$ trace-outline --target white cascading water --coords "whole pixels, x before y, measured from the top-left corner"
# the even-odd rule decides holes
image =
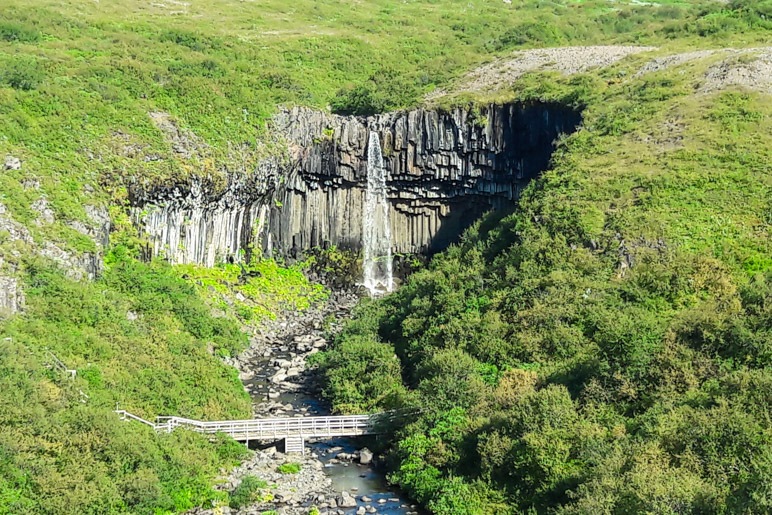
[[[363,218],[363,253],[364,285],[372,295],[376,295],[392,291],[392,247],[390,226],[389,207],[386,183],[386,171],[383,164],[383,158],[378,134],[370,130],[367,151],[367,186],[365,198]]]

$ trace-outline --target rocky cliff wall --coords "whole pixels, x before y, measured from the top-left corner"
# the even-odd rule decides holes
[[[229,176],[227,184],[223,187],[208,179],[197,178],[147,190],[135,190],[131,192],[132,214],[135,223],[142,228],[149,240],[151,256],[163,256],[173,263],[195,263],[210,267],[221,261],[238,262],[248,260],[256,235],[264,232],[277,182],[278,161],[272,159],[262,162],[258,170],[247,176]]]
[[[391,208],[391,232],[394,251],[400,253],[430,253],[443,249],[484,212],[512,205],[527,182],[547,167],[558,135],[573,132],[580,122],[580,113],[562,106],[509,104],[489,107],[477,113],[462,108],[445,113],[426,110],[393,113],[367,118],[333,116],[303,108],[295,108],[278,116],[274,124],[291,142],[292,166],[277,194],[281,208],[274,208],[269,222],[273,242],[284,253],[329,243],[357,249],[362,235],[362,218],[367,166],[366,149],[370,130],[378,131],[382,143]]]
[[[462,231],[486,211],[512,206],[527,182],[547,167],[558,135],[573,132],[580,122],[580,112],[561,106],[544,104],[509,104],[477,110],[458,109],[448,112],[421,110],[385,114],[367,118],[338,116],[300,107],[279,113],[272,122],[272,128],[288,142],[289,160],[280,165],[276,160],[268,161],[247,178],[232,179],[224,189],[200,180],[133,194],[135,220],[148,233],[155,255],[162,254],[175,263],[192,262],[211,266],[220,259],[240,260],[249,245],[261,246],[265,251],[294,256],[308,247],[332,245],[355,250],[360,247],[367,172],[367,141],[371,130],[377,131],[382,143],[387,179],[393,249],[396,253],[433,253],[455,241]]]

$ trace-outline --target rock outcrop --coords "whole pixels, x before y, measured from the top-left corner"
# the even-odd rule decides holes
[[[14,219],[4,204],[0,203],[0,232],[5,235],[3,252],[0,258],[0,289],[4,290],[0,295],[0,312],[13,313],[20,311],[24,304],[24,297],[21,286],[18,280],[21,263],[25,256],[37,254],[53,261],[63,270],[68,277],[75,280],[94,279],[101,275],[103,268],[103,253],[109,242],[110,221],[107,209],[102,206],[85,206],[87,220],[71,222],[67,225],[93,239],[95,251],[79,252],[48,240],[37,241],[30,229]],[[45,225],[53,222],[53,211],[48,207],[46,199],[42,198],[30,207],[39,212],[40,216],[37,221],[37,225]]]
[[[460,107],[449,112],[424,110],[390,113],[366,118],[337,116],[301,107],[281,112],[272,122],[272,128],[286,140],[291,159],[280,166],[278,160],[267,161],[247,178],[231,179],[225,188],[215,188],[211,181],[198,180],[133,194],[135,220],[149,235],[155,255],[163,254],[174,263],[197,263],[209,266],[220,260],[242,260],[251,246],[293,257],[311,247],[332,245],[357,251],[361,245],[367,169],[366,149],[370,131],[376,131],[381,139],[386,169],[393,251],[397,253],[431,253],[441,250],[457,239],[461,232],[488,210],[511,207],[528,181],[547,167],[558,135],[574,131],[582,119],[580,113],[564,106],[539,103],[495,105],[475,110]]]
[[[13,277],[0,276],[0,319],[5,315],[14,314],[22,310],[24,305],[25,299],[24,295],[17,278]]]

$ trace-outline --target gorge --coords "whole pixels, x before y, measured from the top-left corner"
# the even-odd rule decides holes
[[[293,257],[310,248],[330,246],[364,252],[368,195],[368,145],[377,138],[381,144],[386,201],[380,208],[389,210],[389,224],[378,237],[380,242],[388,232],[391,252],[398,254],[416,253],[431,254],[444,249],[487,210],[511,208],[528,182],[547,167],[557,138],[576,129],[582,119],[579,111],[566,106],[542,103],[510,104],[442,111],[421,109],[365,117],[345,117],[300,107],[282,111],[271,120],[270,128],[286,142],[286,159],[265,159],[252,174],[229,177],[224,187],[202,178],[130,192],[134,220],[150,238],[153,256],[164,255],[171,263],[195,263],[212,267],[216,262],[248,260],[254,248],[266,255]]]

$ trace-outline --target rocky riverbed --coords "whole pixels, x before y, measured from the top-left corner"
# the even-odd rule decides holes
[[[296,515],[312,513],[341,515],[375,513],[394,515],[415,513],[415,508],[387,490],[384,479],[369,466],[375,458],[369,450],[355,448],[351,440],[342,439],[338,441],[307,444],[305,455],[282,453],[282,442],[255,449],[251,457],[224,477],[218,489],[232,491],[248,476],[254,476],[268,484],[264,491],[264,501],[236,510],[226,506],[207,510],[199,509],[190,513],[197,515],[254,515],[273,510],[281,515]],[[359,300],[359,296],[353,291],[332,292],[327,302],[303,312],[286,312],[275,320],[264,323],[257,329],[248,349],[236,357],[225,359],[228,364],[238,369],[241,380],[253,399],[254,417],[299,417],[326,414],[325,406],[318,401],[319,385],[317,378],[307,367],[307,358],[326,347],[329,337],[337,332]],[[300,469],[295,473],[282,473],[280,467],[288,463],[299,463]]]

